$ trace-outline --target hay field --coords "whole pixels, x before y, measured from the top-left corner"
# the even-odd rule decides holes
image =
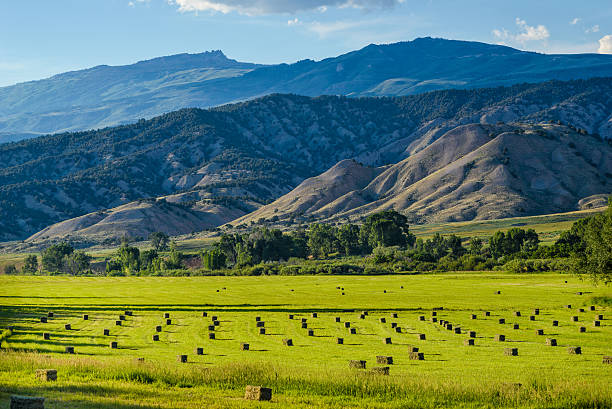
[[[384,408],[453,407],[608,407],[612,404],[612,367],[602,363],[603,356],[612,355],[612,327],[610,319],[610,288],[593,286],[570,275],[513,275],[501,273],[452,273],[426,275],[369,277],[365,276],[136,278],[0,277],[0,328],[14,327],[14,333],[2,342],[0,357],[0,408],[8,408],[8,395],[16,393],[47,397],[47,408],[319,407],[324,408],[365,407]],[[269,386],[274,390],[273,402],[257,403],[241,400],[246,384]],[[35,380],[36,368],[58,368],[58,381],[45,383]],[[349,369],[348,360],[366,360],[366,370]],[[390,366],[390,376],[371,374],[372,367]],[[419,348],[424,360],[410,360],[409,347]],[[392,365],[376,364],[376,356],[392,356]],[[434,310],[436,319],[451,322],[453,331],[431,320]],[[568,354],[568,346],[581,346],[582,355]],[[518,348],[518,356],[504,356],[504,348]],[[116,322],[126,310],[133,312],[117,327]],[[266,334],[259,334],[256,317],[263,321]],[[463,345],[475,330],[474,346]],[[546,338],[556,338],[558,346],[546,346]],[[189,355],[185,364],[177,361],[179,354]],[[64,353],[67,346],[74,347],[75,355]],[[249,343],[249,351],[241,351],[240,343]],[[505,335],[506,342],[495,341],[497,334]],[[293,340],[293,346],[282,345],[287,337]],[[53,311],[46,324],[39,320]],[[167,326],[164,313],[170,314],[171,324]],[[219,324],[210,330],[213,315]],[[203,355],[196,355],[196,348],[203,348]],[[110,348],[110,342],[117,342],[118,349]],[[593,322],[603,315],[597,328]],[[357,331],[353,335],[345,322]],[[392,323],[402,329],[397,333]],[[308,328],[301,326],[304,317]]]

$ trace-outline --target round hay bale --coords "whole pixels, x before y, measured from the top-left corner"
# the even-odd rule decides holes
[[[571,346],[567,348],[569,354],[577,354],[575,355],[581,354],[581,347],[577,346]]]
[[[155,341],[159,341],[159,335],[155,334],[152,336],[152,339],[155,343]]]
[[[504,342],[505,340],[505,335],[501,334],[498,334],[494,336],[495,341],[501,342]]]
[[[248,351],[250,349],[250,345],[247,343],[241,343],[240,346],[240,350],[243,351]]]
[[[476,331],[469,331],[468,336],[471,338],[476,338]]]
[[[547,338],[546,341],[546,345],[549,346],[557,346],[557,340],[552,338]]]
[[[466,339],[463,341],[465,346],[474,346],[474,339],[472,338],[468,338],[470,339]]]
[[[82,315],[83,320],[88,320],[89,318],[88,314],[83,314],[83,317]]]
[[[65,353],[70,354],[74,354],[75,352],[74,347],[72,346],[66,346],[65,349]]]
[[[208,335],[208,338],[212,340],[216,339],[215,333],[214,332],[210,332]]]
[[[392,341],[390,337],[387,337],[383,339],[383,343],[386,344],[392,344]]]
[[[340,337],[336,338],[336,344],[344,344],[344,339]]]
[[[501,294],[501,291],[497,290],[499,291],[496,291],[497,296],[498,295]]]
[[[195,350],[195,354],[198,355],[204,355],[204,348],[202,347],[197,347]]]
[[[116,341],[112,341],[111,343],[110,341],[110,348],[113,349],[117,349],[118,347],[118,343]]]
[[[288,346],[293,346],[293,342],[292,339],[283,339],[283,345]]]
[[[177,357],[178,362],[182,363],[186,363],[187,361],[188,356],[183,354],[179,354]]]
[[[103,331],[103,335],[106,336],[110,336],[110,330],[108,329],[104,329]]]

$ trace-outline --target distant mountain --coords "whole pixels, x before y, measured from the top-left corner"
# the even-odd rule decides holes
[[[541,124],[514,124],[493,125],[473,124],[459,126],[449,131],[424,149],[391,166],[372,169],[353,161],[342,161],[323,174],[302,182],[297,188],[268,205],[232,223],[247,224],[263,219],[281,224],[288,221],[295,223],[313,219],[330,221],[355,220],[377,211],[393,209],[403,212],[413,222],[442,222],[489,219],[559,212],[577,209],[582,199],[612,193],[612,146],[596,137],[583,136],[566,126],[547,123]]]
[[[265,66],[238,62],[227,58],[219,51],[191,55],[187,54],[159,58],[126,66],[115,67],[103,66],[57,75],[51,78],[0,88],[0,142],[48,133],[92,129],[133,122],[186,107],[208,107],[255,98],[273,93],[292,93],[309,96],[330,95],[369,96],[404,96],[433,90],[459,88],[464,89],[539,82],[555,79],[566,80],[612,76],[612,56],[593,54],[567,55],[548,55],[522,51],[503,46],[473,42],[420,38],[413,41],[384,45],[370,45],[360,50],[320,61],[304,60],[296,63]]]
[[[524,128],[526,135],[540,130],[543,122],[557,121],[574,126],[564,128],[576,148],[561,150],[561,154],[592,156],[580,152],[599,141],[596,149],[606,154],[612,135],[612,78],[469,90],[448,90],[395,98],[306,97],[291,95],[276,95],[208,110],[186,109],[133,124],[93,131],[46,136],[0,146],[0,240],[24,239],[52,224],[83,216],[87,217],[52,227],[34,238],[83,235],[95,238],[126,235],[146,237],[152,228],[178,235],[223,224],[252,212],[292,191],[301,183],[302,190],[294,203],[280,203],[254,214],[249,220],[289,217],[330,217],[320,209],[330,204],[337,212],[355,211],[355,217],[364,210],[384,205],[384,194],[399,198],[401,193],[464,156],[484,148],[482,136],[475,143],[463,125],[479,124],[493,135]],[[561,203],[537,199],[540,207],[521,205],[490,213],[514,215],[578,208],[576,201],[592,195],[609,193],[608,154],[597,160],[591,158],[604,182],[599,190],[585,178],[586,191],[566,188],[571,194]],[[448,219],[488,218],[482,207],[466,211],[457,208],[439,213]],[[419,220],[433,219],[424,201],[423,208],[407,206]],[[541,152],[525,152],[545,164],[549,151],[536,143]],[[591,178],[592,166],[581,160],[580,176]],[[176,223],[176,212],[188,212],[190,223]],[[322,174],[315,183],[313,191],[306,179]],[[511,140],[531,145],[530,139],[519,136]],[[490,166],[475,159],[485,175]],[[145,214],[161,222],[145,224]],[[562,173],[576,170],[569,166],[557,170]],[[443,159],[418,159],[429,154]],[[565,184],[564,174],[554,177]],[[401,176],[408,168],[411,178]],[[558,132],[544,128],[545,134]],[[512,150],[511,142],[503,144]]]

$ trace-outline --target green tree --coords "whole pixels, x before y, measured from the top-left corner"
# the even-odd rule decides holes
[[[9,275],[14,275],[18,273],[18,271],[14,264],[9,264],[4,267],[4,274]]]
[[[226,257],[224,252],[217,248],[215,248],[203,253],[201,256],[202,261],[202,265],[205,269],[210,270],[217,270],[222,269],[226,267]]]
[[[63,271],[64,267],[65,257],[73,253],[75,249],[67,243],[63,242],[61,243],[54,244],[44,250],[41,255],[41,261],[43,269],[50,272],[58,272]]]
[[[150,241],[153,248],[157,251],[163,251],[167,249],[168,248],[169,240],[169,236],[166,234],[162,232],[154,232],[149,235],[149,241]]]
[[[89,269],[92,257],[89,255],[81,251],[75,251],[70,254],[65,256],[64,261],[64,267],[65,271],[72,275],[77,275],[88,270]]]
[[[587,274],[596,282],[602,282],[605,284],[612,282],[612,196],[608,201],[608,208],[605,213],[591,217],[584,227],[584,233],[583,237],[584,245],[584,252],[574,252],[572,258],[575,270],[578,274]]]
[[[123,272],[128,275],[136,273],[140,271],[140,252],[138,248],[123,244],[119,249],[117,254],[117,258],[121,266]]]
[[[361,242],[370,249],[380,246],[386,247],[395,246],[405,247],[414,245],[416,239],[414,235],[409,232],[409,228],[406,217],[394,210],[389,210],[373,214],[367,217],[361,229]]]
[[[324,257],[331,253],[336,252],[338,248],[338,243],[336,237],[336,229],[332,226],[326,224],[316,223],[311,225],[307,233],[308,239],[308,246],[312,255],[316,257]]]
[[[360,230],[359,226],[351,224],[344,224],[337,230],[336,237],[338,242],[339,248],[343,251],[345,256],[360,254],[362,250],[360,244]]]
[[[25,257],[24,264],[22,268],[22,272],[25,274],[33,274],[37,272],[38,270],[38,260],[37,256],[32,254]]]

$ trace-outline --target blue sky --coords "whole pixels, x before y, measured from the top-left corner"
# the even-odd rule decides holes
[[[120,65],[154,57],[185,52],[195,53],[220,48],[229,57],[244,61],[263,63],[293,62],[303,58],[321,59],[363,47],[368,44],[403,41],[428,36],[506,44],[520,49],[551,53],[612,52],[612,1],[607,0],[361,0],[32,0],[0,1],[0,86],[47,77],[57,73],[103,64]]]

